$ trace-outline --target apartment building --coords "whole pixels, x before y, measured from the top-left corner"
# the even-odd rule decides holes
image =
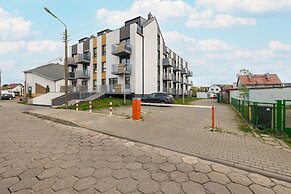
[[[113,30],[108,29],[101,31],[94,35],[80,39],[78,43],[71,46],[69,52],[69,60],[68,58],[69,71],[68,75],[70,90],[77,91],[102,92],[110,95],[127,93],[127,95],[138,96],[146,95],[155,92],[167,92],[174,95],[191,95],[192,82],[190,79],[193,74],[189,67],[189,63],[165,45],[165,41],[161,32],[156,18],[149,13],[148,18],[139,17],[126,21],[123,27]]]

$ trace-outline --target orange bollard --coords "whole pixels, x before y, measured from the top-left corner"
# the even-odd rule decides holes
[[[140,120],[141,118],[141,102],[140,98],[133,98],[132,105],[132,119],[135,120]]]
[[[214,106],[212,106],[212,129],[214,129]]]

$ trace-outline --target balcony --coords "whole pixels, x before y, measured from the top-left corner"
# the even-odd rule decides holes
[[[129,43],[121,42],[120,43],[112,45],[112,55],[121,56],[126,56],[131,54],[131,45]]]
[[[162,63],[164,67],[173,67],[174,65],[174,61],[170,58],[163,58]]]
[[[173,71],[181,71],[181,66],[178,64],[177,64],[173,66]]]
[[[188,79],[188,84],[186,85],[191,86],[193,85],[193,81],[189,80]]]
[[[85,53],[87,54],[78,54],[73,57],[69,57],[68,60],[68,65],[73,66],[77,66],[78,63],[83,64],[88,64],[89,66],[90,62],[90,53]]]
[[[125,94],[131,94],[131,86],[126,84],[124,89],[124,84],[108,84],[106,85],[100,85],[96,87],[96,91],[101,93],[110,94],[124,94],[125,91]]]
[[[119,63],[121,64],[113,64],[111,69],[111,73],[115,75],[124,75],[122,74],[130,75],[131,73],[131,65],[129,64],[125,64]],[[124,66],[126,67],[124,70]]]
[[[76,72],[77,74],[77,78],[80,79],[90,79],[90,71],[86,70],[80,70]]]
[[[190,70],[189,69],[186,75],[188,77],[192,77],[193,76],[193,72]]]
[[[188,72],[189,71],[185,68],[182,68],[181,73],[182,74],[187,74]]]
[[[172,79],[172,74],[164,74],[163,76],[163,80],[166,81],[171,81]]]
[[[77,79],[75,72],[68,72],[68,80],[73,80]]]
[[[181,82],[181,78],[179,76],[175,76],[174,74],[173,78],[173,82],[176,83],[180,83]]]

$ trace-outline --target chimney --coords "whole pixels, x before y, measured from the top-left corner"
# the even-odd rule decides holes
[[[266,73],[265,76],[268,81],[270,81],[270,77],[269,73]]]
[[[148,15],[148,20],[152,19],[153,17],[153,16],[150,11]]]

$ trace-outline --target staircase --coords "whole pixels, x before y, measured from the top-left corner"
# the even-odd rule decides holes
[[[72,99],[74,100],[69,101],[69,105],[77,104],[76,103],[77,100],[80,102],[83,101],[92,101],[96,99],[98,99],[105,95],[105,93],[96,93],[94,94],[89,96],[83,99]]]

